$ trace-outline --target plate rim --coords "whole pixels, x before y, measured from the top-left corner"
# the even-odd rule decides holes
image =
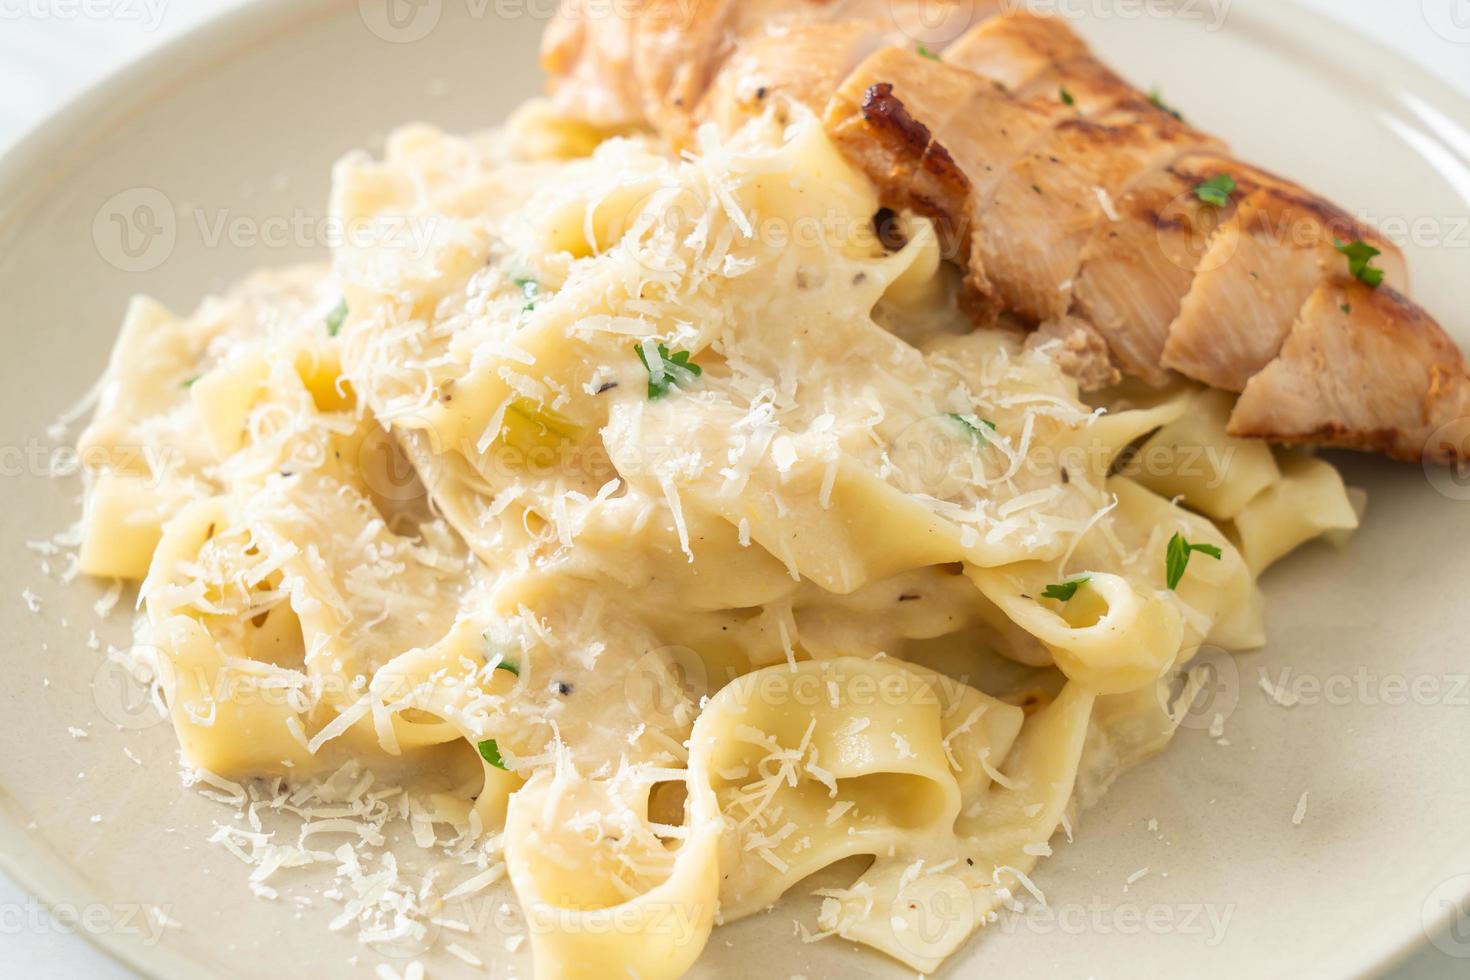
[[[38,195],[65,183],[66,168],[55,165],[75,155],[129,115],[168,98],[166,83],[193,75],[222,59],[297,29],[306,22],[344,13],[354,0],[249,0],[191,27],[93,82],[27,130],[0,155],[0,242],[9,226]],[[1402,105],[1401,94],[1412,93],[1470,135],[1470,96],[1354,27],[1306,7],[1296,0],[1232,0],[1228,16],[1245,18],[1250,33],[1282,36],[1312,51],[1334,50],[1333,59],[1372,69],[1370,87],[1391,96],[1396,105]],[[85,905],[95,894],[78,881],[74,867],[39,843],[11,809],[9,792],[0,784],[0,869],[19,887],[48,907]],[[1424,916],[1421,930],[1376,939],[1367,932],[1357,944],[1341,947],[1331,963],[1342,966],[1341,977],[1381,977],[1430,944],[1430,935],[1443,931],[1455,916],[1448,907],[1433,917]],[[76,930],[76,934],[122,967],[159,980],[185,980],[215,973],[183,952],[115,933]],[[1166,0],[1172,9],[1188,6],[1193,0]],[[1469,885],[1460,904],[1470,898]]]

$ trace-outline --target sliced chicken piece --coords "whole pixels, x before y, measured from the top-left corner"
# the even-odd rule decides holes
[[[1000,82],[1019,97],[1061,103],[1080,116],[1112,124],[1120,124],[1171,115],[1097,59],[1087,45],[1058,18],[1039,17],[1025,12],[1009,12],[980,23],[944,51],[943,60]]]
[[[744,44],[752,44],[768,56],[760,69],[789,80],[797,98],[817,80],[835,76],[817,104],[818,111],[842,75],[843,49],[837,37],[814,32],[795,44],[767,43],[806,25],[863,24],[872,35],[866,51],[889,44],[916,50],[921,44],[937,51],[975,23],[995,14],[1006,0],[627,0],[616,12],[603,0],[564,0],[542,39],[541,59],[554,103],[566,114],[604,128],[651,125],[678,147],[690,144],[697,122],[723,115],[723,106],[705,100],[716,78]],[[732,76],[726,80],[726,94],[746,103],[759,84],[748,91]],[[803,44],[811,47],[803,61],[785,60],[797,56]],[[753,57],[741,58],[743,67],[756,67]]]
[[[1054,65],[1035,79],[1021,94],[1025,97],[1061,101],[1083,117],[1107,122],[1118,123],[1156,115],[1167,116],[1136,89],[1088,53]]]
[[[1406,461],[1430,460],[1447,463],[1464,458],[1464,446],[1457,440],[1435,439],[1439,428],[1470,415],[1470,376],[1462,354],[1431,317],[1388,285],[1374,290],[1352,279],[1336,279],[1318,286],[1303,307],[1278,356],[1246,384],[1227,427],[1233,436],[1257,437],[1283,443],[1309,443],[1383,453]]]
[[[957,147],[975,130],[990,129],[1008,137],[1007,121],[989,122],[994,116],[965,112],[959,125],[934,125],[927,104],[939,101],[920,90],[920,82],[893,89],[898,99],[916,102],[908,114],[924,121],[976,184],[968,218],[975,223],[975,247],[969,254],[973,281],[994,284],[996,305],[1041,323],[1067,313],[1083,251],[1097,228],[1112,216],[1112,200],[1142,176],[1189,150],[1221,148],[1219,142],[1184,125],[1151,105],[1141,94],[1095,59],[1082,41],[1058,21],[1010,12],[983,22],[943,51],[944,63],[999,82],[1016,94],[1038,96],[1029,105],[1054,126],[1042,142],[1034,128],[1009,146],[1030,142],[1032,148],[1021,156],[998,157],[982,150],[976,159]],[[843,87],[912,74],[910,65],[870,63]],[[1156,357],[1147,365],[1155,379],[1164,376]],[[985,185],[980,185],[974,171],[984,171]],[[1094,110],[1106,118],[1085,119]]]
[[[635,69],[634,51],[638,25],[637,10],[629,17],[597,16],[592,8],[597,0],[563,0],[556,16],[549,22],[541,43],[541,64],[548,76],[548,88],[560,112],[596,126],[613,129],[642,124],[646,118],[643,112],[644,89],[642,76]]]
[[[769,30],[821,14],[826,5],[814,0],[629,0],[626,9],[615,13],[599,0],[565,0],[543,37],[540,60],[549,77],[552,98],[560,110],[598,126],[652,125],[675,143],[686,142],[694,129],[695,109],[716,73],[742,37],[760,30]]]
[[[1170,367],[1218,387],[1238,391],[1278,354],[1304,304],[1332,275],[1346,272],[1346,261],[1333,244],[1364,239],[1384,253],[1378,261],[1390,286],[1402,287],[1406,273],[1400,251],[1379,234],[1289,181],[1225,158],[1184,159],[1141,180],[1116,204],[1119,220],[1102,223],[1085,250],[1068,322],[1084,322],[1106,339],[1113,357],[1127,373],[1158,385],[1167,382]],[[1062,88],[1078,113],[1100,121],[1148,119],[1162,111],[1103,67],[1060,22],[1018,14],[999,17],[976,28],[944,53],[946,59],[992,75],[1023,95],[1062,101]],[[1002,291],[1002,305],[1035,316],[1022,297],[1005,296],[1005,285],[1019,278],[1045,286],[1043,266],[1011,276],[983,249],[976,256]],[[1199,201],[1194,188],[1220,174],[1230,174],[1239,188],[1222,209]],[[1050,247],[1041,253],[1059,269],[1064,254]],[[997,215],[989,211],[980,218],[982,227],[995,228]],[[1335,441],[1351,445],[1351,434],[1338,433]]]
[[[1385,252],[1379,260],[1388,284],[1402,290],[1407,275],[1401,253],[1394,245],[1340,210],[1288,182],[1238,164],[1228,171],[1250,185],[1233,218],[1213,237],[1162,351],[1161,364],[1216,387],[1237,392],[1277,355],[1305,301],[1330,277],[1347,272],[1347,259],[1335,248],[1335,242],[1367,241]]]
[[[1018,95],[1033,95],[1038,79],[1053,72],[1056,65],[1090,54],[1088,47],[1078,36],[1054,19],[1038,17],[1022,12],[1010,12],[990,19],[976,26],[944,50],[943,58],[947,62],[993,79]]]
[[[885,48],[864,61],[837,90],[826,111],[826,127],[841,149],[883,189],[886,204],[908,207],[935,219],[957,245],[948,253],[969,263],[971,286],[994,307],[1011,311],[1040,323],[1067,313],[1071,288],[1093,230],[1108,220],[1111,196],[1137,176],[1208,140],[1165,117],[1117,127],[1080,120],[1060,105],[1016,100],[999,85],[964,70],[897,48]]]
[[[1073,313],[1087,320],[1106,338],[1118,363],[1127,374],[1161,386],[1170,377],[1160,360],[1168,335],[1213,236],[1234,213],[1234,198],[1221,207],[1202,202],[1194,190],[1203,183],[1239,168],[1232,160],[1214,155],[1186,156],[1144,178],[1115,202],[1117,219],[1099,226],[1084,251],[1082,268],[1073,292]]]
[[[992,289],[983,264],[972,253],[975,211],[992,198],[1012,162],[1021,158],[1029,147],[1043,140],[1062,116],[1050,108],[1017,102],[997,83],[903,49],[887,48],[873,55],[854,71],[832,97],[825,114],[826,130],[845,155],[875,182],[888,206],[909,208],[936,221],[948,256],[969,266],[967,281],[972,297],[988,297]],[[972,125],[975,118],[988,119],[989,126]],[[984,301],[973,301],[973,307],[988,306]]]
[[[878,50],[899,52],[888,45],[895,40],[892,24],[886,21],[850,20],[829,23],[800,24],[775,32],[760,31],[746,39],[720,69],[701,100],[697,114],[700,121],[712,121],[727,133],[776,104],[797,103],[820,115],[835,92],[867,56]]]
[[[1050,107],[1019,102],[994,81],[903,49],[886,48],[871,56],[846,78],[828,103],[824,120],[830,136],[886,191],[909,197],[899,181],[925,161],[947,156],[964,174],[976,203],[988,202],[1014,162],[1049,134],[1064,116]],[[948,217],[954,226],[969,228],[969,216],[958,211]],[[962,212],[967,203],[950,197],[944,202]],[[985,119],[986,125],[975,125],[975,119]]]
[[[743,9],[754,17],[746,24],[758,24],[781,15],[786,4],[776,4],[766,0],[749,0],[744,5],[726,0],[644,0],[645,10],[638,15],[636,56],[638,72],[642,73],[644,96],[643,110],[649,121],[677,142],[686,143],[692,136],[693,109],[702,97],[721,62],[734,47],[736,39],[749,31],[740,21]]]
[[[825,121],[829,134],[846,156],[876,183],[887,206],[907,208],[932,218],[939,230],[945,255],[968,269],[961,302],[977,322],[991,322],[999,311],[983,262],[974,254],[973,243],[978,231],[974,218],[1008,174],[1008,164],[1022,157],[1027,148],[1044,140],[1062,116],[1053,107],[1016,101],[997,83],[903,49],[888,48],[870,57],[847,79],[828,105]],[[991,124],[980,128],[968,122],[976,117],[990,120]],[[918,122],[920,115],[932,125]]]
[[[1183,153],[1213,148],[1209,140],[1169,120],[1157,119],[1115,127],[1083,119],[1064,119],[1048,138],[1016,163],[995,193],[994,203],[977,207],[976,242],[971,261],[978,259],[994,286],[999,305],[1040,323],[1067,313],[1085,249],[1096,230],[1109,223],[1116,213],[1114,201],[1138,179],[1178,158]]]

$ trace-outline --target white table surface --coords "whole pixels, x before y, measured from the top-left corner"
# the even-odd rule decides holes
[[[161,42],[247,0],[93,0],[89,4],[65,0],[0,0],[0,153],[67,101],[118,67],[142,55]],[[1470,96],[1470,0],[1295,0],[1350,25],[1424,67]],[[0,975],[35,980],[131,980],[135,975],[43,916],[31,914],[38,902],[0,874]],[[1392,975],[1392,980],[1445,980],[1470,976],[1470,961],[1451,958],[1430,947]]]

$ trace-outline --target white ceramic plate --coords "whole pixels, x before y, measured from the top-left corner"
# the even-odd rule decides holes
[[[64,909],[84,911],[83,930],[140,970],[161,977],[299,975],[304,956],[318,977],[361,975],[367,966],[407,959],[325,931],[334,903],[307,909],[250,896],[241,864],[203,839],[232,812],[180,787],[172,734],[85,642],[94,624],[103,641],[126,642],[125,616],[98,624],[91,605],[105,590],[90,581],[63,587],[25,546],[70,524],[77,486],[43,477],[46,455],[65,443],[46,428],[100,373],[128,294],[143,290],[181,310],[254,267],[324,255],[329,231],[321,226],[331,162],[347,148],[374,145],[391,125],[422,118],[459,130],[490,124],[538,87],[534,51],[551,0],[429,0],[387,8],[381,0],[279,0],[248,7],[179,41],[80,100],[0,163],[0,290],[8,355],[0,368],[0,461],[6,509],[0,539],[0,619],[9,642],[0,651],[0,857],[8,870]],[[1433,934],[1470,890],[1470,689],[1465,686],[1470,607],[1464,600],[1470,487],[1376,460],[1349,459],[1346,474],[1372,494],[1368,525],[1345,554],[1320,545],[1292,558],[1267,576],[1272,644],[1226,672],[1214,709],[1225,715],[1225,746],[1196,725],[1165,755],[1124,778],[1039,877],[1053,912],[978,936],[945,975],[1237,978],[1274,975],[1333,978],[1374,974]],[[1274,0],[1165,4],[1044,3],[1046,9],[1087,12],[1077,26],[1141,86],[1156,84],[1197,123],[1231,138],[1244,156],[1303,180],[1407,238],[1420,298],[1464,344],[1470,339],[1470,107],[1425,75],[1346,31]],[[791,936],[793,906],[716,932],[697,975],[900,976],[892,963],[835,942],[804,946]],[[497,898],[458,911],[484,925],[483,935],[454,938],[492,965],[476,972],[437,950],[420,956],[433,976],[529,976],[527,949],[507,953]],[[1262,670],[1304,698],[1290,710],[1269,702],[1257,683]],[[157,937],[139,910],[158,905],[183,926]],[[1445,952],[1470,957],[1470,944],[1439,937]],[[1291,822],[1302,792],[1310,793],[1303,823]],[[42,599],[36,615],[19,598],[26,588]]]

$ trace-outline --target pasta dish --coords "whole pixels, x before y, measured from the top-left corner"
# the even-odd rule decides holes
[[[1043,226],[1054,185],[1026,173],[1020,198],[989,190],[997,214],[957,255],[952,212],[894,195],[829,107],[793,98],[690,118],[682,130],[580,110],[566,86],[486,133],[457,137],[420,124],[397,130],[381,159],[349,154],[334,171],[333,217],[357,230],[326,265],[263,271],[184,317],[142,297],[128,311],[83,448],[94,461],[85,502],[82,569],[139,584],[138,652],[155,673],[187,764],[217,783],[297,787],[353,764],[403,786],[418,824],[500,855],[526,920],[537,977],[680,977],[718,926],[766,910],[824,868],[851,868],[802,936],[842,936],[927,974],[1002,911],[1036,898],[1033,870],[1118,774],[1163,748],[1178,728],[1200,652],[1263,646],[1261,572],[1304,542],[1356,528],[1363,502],[1306,443],[1349,444],[1357,428],[1281,430],[1279,394],[1256,384],[1292,356],[1288,337],[1244,389],[1186,370],[1187,338],[1168,337],[1171,363],[1047,310],[1023,245],[992,231],[1010,219]],[[1188,213],[1232,220],[1278,187],[1231,164],[1229,185],[1188,196]],[[1329,242],[1333,271],[1312,279],[1298,308],[1325,289],[1362,308],[1403,299],[1348,273],[1349,257]],[[1084,176],[1089,208],[1126,215],[1147,163],[1125,177]],[[969,75],[912,45],[875,54]]]

